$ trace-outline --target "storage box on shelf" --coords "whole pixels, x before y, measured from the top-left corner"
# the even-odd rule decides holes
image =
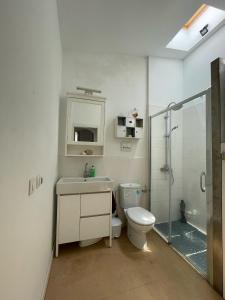
[[[143,118],[126,117],[122,116],[118,116],[115,121],[115,136],[118,138],[139,139],[143,137]]]

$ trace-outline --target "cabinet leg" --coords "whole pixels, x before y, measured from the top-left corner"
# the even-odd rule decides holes
[[[110,235],[109,238],[109,248],[113,247],[112,246],[112,235]]]
[[[55,257],[58,257],[59,247],[58,243],[57,245],[56,243],[55,250]]]

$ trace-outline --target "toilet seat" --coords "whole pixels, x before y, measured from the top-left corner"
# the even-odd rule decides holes
[[[153,214],[145,209],[141,207],[131,207],[133,208],[128,208],[126,211],[128,217],[135,223],[139,225],[151,225],[155,223],[155,218]]]

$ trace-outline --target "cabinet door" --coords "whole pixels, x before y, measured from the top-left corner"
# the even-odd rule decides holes
[[[66,195],[64,196],[60,196],[59,201],[59,215],[58,226],[59,244],[74,242],[79,240],[79,235],[80,213],[80,195]]]
[[[135,130],[135,137],[138,138],[143,138],[143,128],[140,128],[136,127]]]
[[[88,100],[76,99],[71,100],[71,98],[68,102],[67,114],[68,118],[67,123],[67,139],[69,143],[74,141],[74,127],[79,128],[91,128],[97,132],[97,143],[102,143],[103,141],[104,116],[104,102],[92,101]]]
[[[80,240],[86,240],[94,238],[98,238],[102,237],[109,236],[110,232],[110,216],[108,215],[104,216],[89,217],[81,218],[80,221]]]
[[[125,138],[126,136],[126,127],[124,126],[116,126],[116,137],[121,138]]]

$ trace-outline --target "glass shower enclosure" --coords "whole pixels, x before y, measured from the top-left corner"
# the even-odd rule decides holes
[[[198,94],[177,104],[173,102],[169,104],[166,109],[150,117],[150,147],[151,157],[150,161],[151,173],[150,179],[151,199],[151,211],[156,217],[155,231],[168,243],[187,261],[204,276],[208,277],[208,241],[207,237],[208,229],[208,220],[210,212],[211,151],[211,146],[208,132],[210,129],[210,89]]]

